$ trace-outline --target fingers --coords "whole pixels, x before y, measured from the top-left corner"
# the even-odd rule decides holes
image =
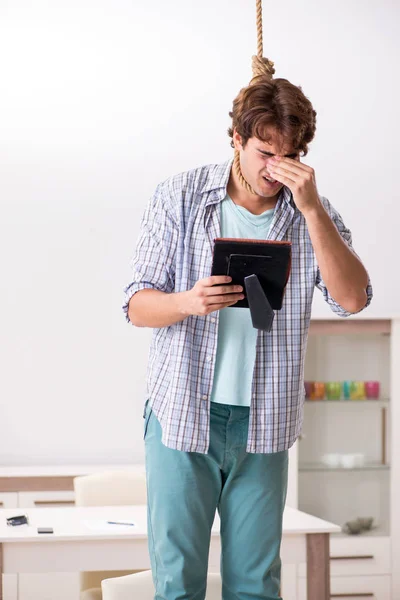
[[[284,166],[294,172],[299,174],[303,173],[314,173],[314,169],[296,160],[291,159],[284,157],[275,157],[267,160],[267,166],[271,165],[272,166],[277,166],[275,165]]]
[[[198,281],[191,291],[191,295],[193,302],[193,314],[204,315],[220,310],[220,309],[232,306],[246,297],[243,292],[243,287],[239,285],[226,285],[233,280],[230,276],[212,276]]]
[[[243,291],[243,287],[239,285],[222,285],[228,283],[233,279],[229,276],[211,276],[197,282],[196,287],[198,295],[211,296],[219,296],[222,294],[230,294],[239,293]]]
[[[278,173],[290,179],[296,180],[300,178],[307,180],[314,178],[314,170],[306,165],[290,159],[284,158],[278,160],[272,159],[267,163],[267,168],[271,175]]]
[[[232,285],[228,286],[221,286],[207,287],[203,288],[204,292],[205,295],[210,296],[214,296],[224,294],[230,294],[243,292],[243,290],[242,286],[238,285]]]
[[[215,312],[220,310],[224,308],[227,308],[234,305],[238,301],[233,301],[235,302],[226,302],[219,304],[215,304],[209,305],[209,307],[208,314],[212,312]]]
[[[216,285],[221,285],[229,283],[232,281],[232,278],[229,276],[222,275],[224,276],[211,276],[201,280],[201,282],[204,286],[209,287]]]
[[[244,294],[228,294],[226,295],[218,295],[208,296],[206,301],[208,305],[223,304],[228,304],[235,303],[240,300],[244,299]]]
[[[277,165],[268,167],[270,175],[279,181],[281,181],[278,177],[285,177],[287,181],[291,181],[292,184],[297,182],[299,176],[296,172],[290,171],[286,166]]]
[[[277,170],[276,171],[275,169],[270,171],[272,177],[276,180],[284,185],[290,189],[293,190],[293,186],[297,183],[296,182],[295,180],[290,178],[285,174],[283,174]]]

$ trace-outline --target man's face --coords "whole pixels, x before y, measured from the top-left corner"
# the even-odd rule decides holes
[[[268,159],[274,156],[284,156],[299,161],[299,154],[292,148],[291,143],[287,143],[275,130],[269,130],[270,142],[262,141],[254,137],[250,138],[243,149],[242,140],[239,134],[235,131],[233,137],[235,147],[240,153],[240,157],[241,169],[243,176],[257,194],[262,197],[269,198],[276,198],[284,185],[272,179],[268,171]]]

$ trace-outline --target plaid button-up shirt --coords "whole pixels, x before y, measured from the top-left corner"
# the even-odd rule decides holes
[[[304,217],[294,204],[290,191],[284,187],[277,202],[269,234],[270,240],[288,240],[292,242],[292,265],[282,309],[276,312],[271,332],[258,331],[256,358],[253,375],[247,449],[251,453],[269,453],[282,451],[291,447],[301,431],[303,416],[304,393],[303,376],[305,355],[314,289],[318,287],[334,312],[344,317],[350,314],[332,298],[322,280]],[[123,307],[128,321],[128,304],[131,297],[140,290],[147,288],[169,293],[190,290],[197,281],[210,275],[214,239],[220,236],[220,205],[225,196],[232,160],[220,165],[209,165],[174,176],[158,186],[144,214],[133,264],[132,282],[125,288],[126,303]],[[203,453],[208,453],[210,432],[210,404],[217,345],[219,312],[215,311],[206,316],[190,316],[182,321],[167,327],[154,329],[150,352],[147,381],[147,398],[162,427],[162,441],[168,448]],[[321,197],[324,206],[346,243],[351,247],[351,234],[336,211],[325,198]],[[369,305],[373,294],[369,284],[367,291]]]

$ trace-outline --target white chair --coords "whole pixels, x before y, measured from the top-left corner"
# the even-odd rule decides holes
[[[103,600],[154,600],[155,593],[151,573],[149,570],[141,573],[108,579],[104,579],[101,584],[103,595]],[[222,586],[220,574],[213,574],[209,573],[207,580],[207,587],[206,600],[221,600],[222,594]]]
[[[142,505],[147,503],[146,479],[144,465],[121,471],[112,471],[81,476],[74,478],[75,502],[76,506],[105,506],[128,505]],[[134,573],[134,571],[111,571],[99,572],[80,572],[80,600],[102,600],[101,583],[102,579]]]

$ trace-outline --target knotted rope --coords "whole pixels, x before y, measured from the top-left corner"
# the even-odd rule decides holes
[[[263,39],[262,16],[262,0],[256,0],[256,16],[257,38],[257,55],[252,56],[252,68],[253,76],[250,85],[258,80],[259,77],[263,77],[272,80],[275,71],[273,62],[263,56]],[[234,167],[240,183],[249,193],[257,194],[243,177],[240,166],[240,155],[239,151],[235,150],[234,161]]]

